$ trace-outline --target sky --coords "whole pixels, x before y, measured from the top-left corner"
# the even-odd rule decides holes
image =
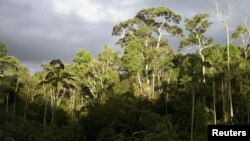
[[[115,44],[117,37],[111,36],[113,26],[120,22],[134,17],[139,10],[152,7],[165,6],[169,8],[176,13],[188,18],[193,16],[198,13],[210,13],[210,21],[214,23],[209,30],[208,35],[214,37],[215,41],[221,43],[225,42],[225,38],[223,29],[221,25],[218,21],[214,9],[214,2],[222,2],[225,0],[0,0],[0,42],[6,44],[9,54],[15,56],[20,59],[23,64],[32,72],[41,70],[40,64],[53,59],[60,59],[65,62],[72,63],[73,58],[78,50],[82,49],[86,49],[93,53],[96,57],[101,52],[105,43],[115,50],[121,50],[121,48]],[[244,16],[249,17],[250,15],[250,11],[248,7],[250,4],[250,0],[236,0],[231,2],[236,6],[230,22],[232,29],[242,22]],[[170,43],[173,48],[174,49],[178,48],[177,40],[170,38]]]

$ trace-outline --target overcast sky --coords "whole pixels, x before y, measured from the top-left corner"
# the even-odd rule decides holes
[[[189,17],[193,16],[197,13],[201,13],[205,12],[210,14],[210,20],[214,23],[208,34],[214,37],[216,42],[224,42],[223,30],[217,20],[215,13],[212,12],[214,8],[214,1],[223,1],[221,0],[0,0],[0,41],[6,44],[9,54],[18,57],[30,70],[32,72],[39,70],[41,63],[54,59],[60,59],[66,62],[71,63],[74,56],[79,49],[84,48],[96,55],[101,51],[104,44],[108,44],[114,49],[119,50],[120,48],[114,45],[116,38],[111,36],[112,28],[113,26],[121,21],[131,18],[141,9],[150,7],[165,6],[177,13],[185,17]],[[236,8],[232,19],[232,25],[236,25],[242,21],[242,16],[250,17],[250,10],[248,10],[250,4],[250,0],[235,0],[234,3]],[[172,46],[177,49],[177,44],[173,41]]]

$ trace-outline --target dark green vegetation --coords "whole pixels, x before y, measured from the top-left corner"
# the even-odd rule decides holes
[[[205,35],[211,24],[208,20],[208,14],[197,14],[192,18],[183,20],[181,16],[164,7],[143,9],[132,19],[122,22],[114,26],[112,35],[120,37],[117,43],[125,49],[122,55],[106,46],[96,59],[88,50],[79,50],[73,60],[73,64],[66,64],[58,59],[42,64],[43,70],[32,75],[28,71],[15,57],[8,55],[5,45],[0,43],[0,140],[7,141],[150,141],[154,140],[161,141],[184,141],[188,140],[201,141],[206,140],[206,124],[250,124],[250,78],[249,45],[247,41],[249,37],[249,27],[242,25],[238,27],[232,35],[233,40],[245,41],[241,44],[219,45],[214,45],[212,38]],[[174,53],[167,39],[170,35],[180,41],[180,52]],[[194,47],[198,49],[196,53],[188,54],[181,53],[182,49],[188,47]],[[184,22],[185,28],[180,27],[180,22]]]

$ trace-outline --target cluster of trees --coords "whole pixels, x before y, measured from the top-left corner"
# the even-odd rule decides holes
[[[119,23],[113,27],[112,35],[120,37],[117,43],[125,49],[121,55],[106,45],[97,58],[84,49],[77,52],[72,64],[67,64],[58,59],[42,64],[43,70],[32,75],[15,57],[8,55],[5,45],[0,43],[0,140],[9,141],[40,141],[47,140],[64,141],[75,140],[120,141],[159,140],[182,141],[189,139],[193,141],[206,140],[207,124],[250,124],[250,90],[249,86],[250,80],[249,46],[250,26],[246,23],[237,27],[233,32],[229,32],[230,15],[225,16],[216,4],[217,13],[219,20],[225,28],[227,44],[215,44],[212,37],[208,37],[206,33],[211,25],[208,14],[197,14],[193,17],[184,19],[179,15],[165,7],[143,9],[136,14],[134,18]],[[167,40],[170,36],[180,41],[179,51],[175,53]],[[186,47],[193,47],[198,50],[193,53],[182,53]],[[180,23],[184,23],[185,28],[181,27]]]

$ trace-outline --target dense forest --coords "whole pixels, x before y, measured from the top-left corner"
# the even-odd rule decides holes
[[[4,43],[0,43],[0,141],[150,141],[154,140],[161,141],[202,141],[207,140],[207,124],[250,124],[250,61],[250,41],[250,26],[246,22],[231,31],[230,22],[231,5],[227,9],[222,9],[216,4],[216,11],[218,22],[223,28],[225,32],[221,32],[226,39],[226,43],[217,44],[207,34],[212,24],[209,20],[209,14],[199,13],[190,18],[186,18],[165,7],[157,7],[140,10],[133,18],[116,24],[113,28],[112,35],[118,38],[117,43],[122,49],[122,53],[113,50],[106,44],[101,53],[96,57],[88,51],[84,49],[78,51],[71,64],[66,63],[57,58],[41,65],[43,70],[32,74],[15,56],[10,56]],[[174,51],[174,47],[169,44],[169,36],[179,42],[178,51]],[[184,51],[188,48],[192,48],[194,52],[189,54]],[[224,10],[228,10],[225,14]]]

